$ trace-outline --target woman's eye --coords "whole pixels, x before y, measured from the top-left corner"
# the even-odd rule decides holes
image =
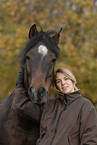
[[[56,81],[56,83],[60,83],[60,81]]]
[[[64,80],[68,80],[68,78],[64,78]]]

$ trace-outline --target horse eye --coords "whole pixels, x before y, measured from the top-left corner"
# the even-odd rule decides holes
[[[30,57],[28,56],[26,56],[26,59],[30,59]]]
[[[53,58],[52,61],[54,64],[56,62],[56,58]]]
[[[52,75],[49,75],[48,78],[52,78]]]

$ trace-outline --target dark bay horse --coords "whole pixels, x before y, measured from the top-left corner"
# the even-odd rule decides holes
[[[30,29],[29,34],[29,38],[30,38],[26,45],[22,50],[21,54],[20,55],[22,64],[24,65],[24,87],[26,91],[28,97],[32,98],[33,101],[40,101],[41,103],[41,97],[43,97],[46,93],[51,85],[54,71],[54,67],[57,57],[58,59],[59,54],[59,50],[58,43],[61,30],[57,33],[58,32],[50,31],[44,32],[43,30],[39,31],[37,29],[35,23]],[[11,108],[12,105],[14,100],[14,90],[11,95],[8,96],[0,102],[0,145],[35,145],[36,141],[39,136],[39,124],[23,118],[14,112]]]

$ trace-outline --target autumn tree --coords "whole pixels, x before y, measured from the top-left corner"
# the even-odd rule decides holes
[[[15,87],[15,83],[18,72],[20,67],[19,62],[17,57],[21,49],[24,47],[25,43],[28,39],[28,33],[29,29],[32,24],[36,23],[39,29],[43,28],[45,31],[49,29],[53,29],[58,30],[62,27],[63,28],[60,45],[61,53],[58,61],[55,68],[62,67],[66,67],[71,69],[74,73],[78,81],[78,88],[80,88],[83,96],[89,98],[96,106],[97,102],[97,90],[96,92],[97,84],[97,18],[97,0],[83,0],[85,1],[79,0],[41,0],[43,1],[37,0],[15,0],[17,1],[11,0],[3,0],[5,1],[0,0],[0,57],[0,93],[1,99],[5,97],[12,92]],[[52,98],[56,92],[51,87],[52,91]]]

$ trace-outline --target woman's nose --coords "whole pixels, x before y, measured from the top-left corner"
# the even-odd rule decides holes
[[[65,84],[65,80],[63,80],[61,82],[63,86]]]

